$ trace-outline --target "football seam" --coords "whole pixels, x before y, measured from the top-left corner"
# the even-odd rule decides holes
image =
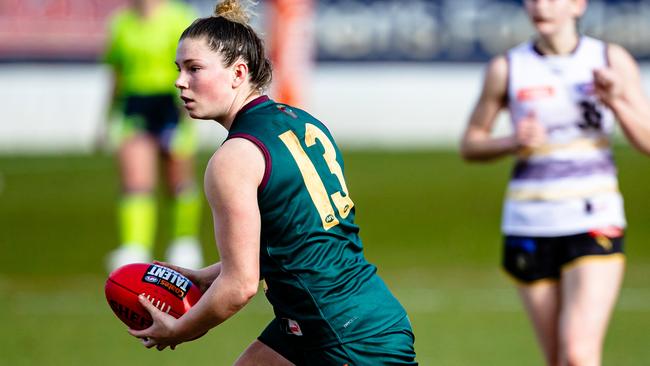
[[[137,296],[141,295],[140,294],[125,286],[121,284],[110,278],[108,280],[114,284],[131,293]],[[177,318],[181,316],[181,314],[177,313],[172,307],[169,312],[170,314],[173,313],[172,315],[175,315],[175,318]]]

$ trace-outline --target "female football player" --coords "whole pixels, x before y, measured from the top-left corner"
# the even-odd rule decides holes
[[[355,209],[344,178],[342,157],[330,133],[322,123],[304,111],[269,99],[262,91],[270,84],[272,74],[262,41],[249,25],[245,9],[235,0],[227,0],[218,4],[214,16],[196,20],[182,35],[178,46],[176,60],[180,73],[176,82],[186,109],[193,118],[214,119],[229,131],[228,138],[211,159],[205,172],[205,190],[214,218],[215,235],[221,261],[196,272],[175,267],[205,290],[201,300],[178,320],[162,312],[141,297],[141,302],[152,314],[155,323],[149,328],[141,331],[130,330],[131,334],[142,339],[145,346],[163,349],[195,338],[221,323],[245,306],[256,293],[261,278],[265,283],[265,294],[274,308],[275,317],[261,334],[236,361],[236,365],[415,365],[414,338],[406,312],[376,273],[376,268],[364,258],[355,218]]]
[[[618,189],[616,169],[611,150],[611,136],[616,119],[629,141],[640,151],[650,155],[650,106],[641,86],[638,65],[622,47],[581,35],[577,29],[577,20],[586,10],[586,0],[525,0],[525,9],[537,33],[533,40],[509,50],[506,55],[494,58],[488,66],[481,95],[472,113],[462,141],[462,155],[469,161],[486,161],[512,154],[517,157],[505,198],[502,228],[505,237],[503,263],[505,270],[514,278],[548,365],[599,365],[607,326],[620,288],[624,270],[623,241],[625,222],[621,195]],[[494,138],[491,133],[496,116],[504,108],[508,108],[514,128],[512,136]]]

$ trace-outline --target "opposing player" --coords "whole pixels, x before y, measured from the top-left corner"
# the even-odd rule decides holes
[[[266,283],[266,296],[274,308],[275,318],[237,360],[236,365],[415,365],[414,338],[406,312],[376,273],[376,268],[364,258],[355,218],[355,207],[344,178],[342,157],[330,133],[322,123],[302,110],[274,102],[261,93],[271,82],[272,72],[261,40],[248,24],[246,12],[237,1],[227,0],[217,5],[215,16],[196,20],[182,35],[178,47],[176,61],[180,71],[176,84],[190,116],[201,119],[214,119],[229,130],[228,139],[210,160],[205,175],[205,191],[213,213],[216,239],[221,261],[196,272],[175,267],[205,290],[201,300],[178,320],[158,310],[144,299],[140,302],[150,311],[154,320],[152,327],[142,331],[130,330],[132,335],[141,338],[145,346],[163,349],[192,339],[223,322],[247,304],[257,291],[260,279]]]
[[[109,271],[128,263],[149,261],[152,256],[157,221],[155,192],[159,156],[164,164],[167,192],[173,197],[172,240],[167,249],[167,260],[186,267],[199,268],[202,264],[202,254],[198,239],[201,207],[199,193],[195,183],[193,162],[196,136],[191,124],[182,116],[178,101],[178,93],[172,85],[177,73],[172,63],[178,38],[195,17],[194,12],[190,7],[176,1],[156,0],[132,0],[129,6],[117,12],[111,19],[108,47],[104,58],[113,70],[115,85],[113,104],[121,116],[117,131],[120,142],[118,154],[122,195],[118,210],[121,246],[109,254],[107,264]]]
[[[646,154],[650,154],[650,106],[641,86],[637,63],[622,47],[581,35],[577,30],[577,20],[586,9],[586,0],[525,0],[525,9],[537,32],[536,39],[509,50],[505,56],[498,56],[489,63],[480,98],[471,116],[462,141],[462,154],[467,160],[484,161],[512,154],[517,157],[505,199],[502,228],[505,236],[503,266],[515,279],[525,308],[531,320],[548,365],[599,365],[607,326],[620,288],[624,270],[623,239],[625,223],[622,198],[618,189],[616,169],[610,146],[616,117],[624,133],[634,146]],[[498,138],[491,136],[492,127],[499,110],[508,107],[515,132],[510,136]]]

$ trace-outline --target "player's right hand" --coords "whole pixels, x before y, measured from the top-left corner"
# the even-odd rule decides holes
[[[531,151],[539,148],[545,144],[547,139],[546,129],[537,119],[534,113],[530,112],[528,115],[518,121],[515,126],[515,138],[520,150]]]
[[[139,303],[149,312],[153,320],[153,324],[148,328],[141,330],[128,329],[128,332],[133,336],[140,339],[143,345],[147,348],[151,348],[155,346],[160,352],[169,346],[173,351],[176,346],[184,341],[176,332],[176,324],[178,320],[172,316],[160,310],[151,302],[142,295],[138,296]]]

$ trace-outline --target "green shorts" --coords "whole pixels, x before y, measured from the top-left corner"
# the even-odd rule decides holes
[[[388,365],[419,365],[415,360],[414,337],[409,319],[406,316],[395,324],[378,334],[358,340],[329,347],[319,348],[306,348],[301,346],[299,338],[284,331],[278,319],[274,319],[267,327],[257,339],[271,348],[293,363],[298,366],[306,365],[313,366],[338,366],[371,365],[375,366]]]

